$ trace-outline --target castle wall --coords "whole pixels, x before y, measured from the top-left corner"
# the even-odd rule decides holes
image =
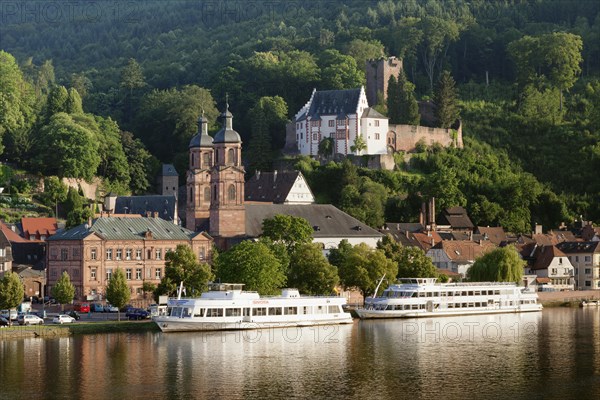
[[[453,145],[459,148],[463,148],[462,131],[462,124],[456,130],[448,128],[432,128],[423,126],[403,125],[394,125],[390,124],[387,136],[387,142],[389,147],[396,151],[413,152],[418,141],[423,141],[428,146],[437,143],[445,147]]]

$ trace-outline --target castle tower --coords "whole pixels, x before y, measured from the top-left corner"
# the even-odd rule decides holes
[[[232,127],[232,115],[229,111],[227,103],[225,112],[221,115],[223,119],[223,128],[214,136],[214,163],[211,172],[212,197],[210,207],[210,227],[209,234],[216,239],[223,238],[228,238],[245,235],[244,181],[245,170],[241,163],[241,139],[239,135]]]
[[[377,93],[382,93],[384,101],[387,97],[387,91],[389,78],[393,75],[397,78],[402,67],[402,60],[392,56],[393,57],[368,60],[366,62],[366,93],[369,106],[375,106],[377,103]]]
[[[208,229],[210,213],[211,195],[211,170],[213,166],[213,138],[208,135],[207,121],[203,114],[198,119],[198,130],[196,135],[190,140],[189,147],[189,168],[187,173],[186,190],[187,194],[186,223],[186,228],[195,231]]]

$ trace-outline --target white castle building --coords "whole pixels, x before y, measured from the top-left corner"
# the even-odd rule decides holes
[[[319,144],[324,138],[333,138],[334,153],[346,155],[350,154],[363,155],[388,154],[386,138],[388,130],[388,118],[382,115],[368,105],[364,87],[355,89],[318,91],[313,89],[310,99],[295,116],[295,123],[296,141],[300,154],[314,156],[318,154]],[[367,146],[362,152],[352,152],[351,148],[359,135]]]

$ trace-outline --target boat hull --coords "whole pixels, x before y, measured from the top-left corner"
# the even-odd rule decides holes
[[[436,311],[418,310],[397,311],[385,310],[379,310],[357,309],[356,312],[360,319],[366,319],[402,318],[424,318],[439,317],[456,316],[479,315],[492,314],[513,313],[538,312],[542,310],[542,304],[537,304],[532,307],[511,308],[497,309],[478,309],[454,311],[455,310],[440,310]]]
[[[354,322],[352,318],[348,313],[348,316],[344,316],[314,320],[299,320],[277,321],[244,321],[240,320],[234,321],[208,321],[204,318],[202,321],[189,318],[172,318],[167,316],[159,317],[153,319],[162,332],[180,332],[203,331],[243,330],[250,330],[280,328],[302,327],[325,325],[350,324]]]

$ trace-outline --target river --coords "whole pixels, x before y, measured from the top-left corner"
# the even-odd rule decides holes
[[[107,334],[45,339],[0,340],[0,399],[194,399],[225,398],[278,399],[282,398],[421,399],[443,398],[448,399],[600,399],[600,308],[583,309],[553,308],[537,313],[408,320],[355,321],[353,325],[304,328],[286,328],[239,332]]]

